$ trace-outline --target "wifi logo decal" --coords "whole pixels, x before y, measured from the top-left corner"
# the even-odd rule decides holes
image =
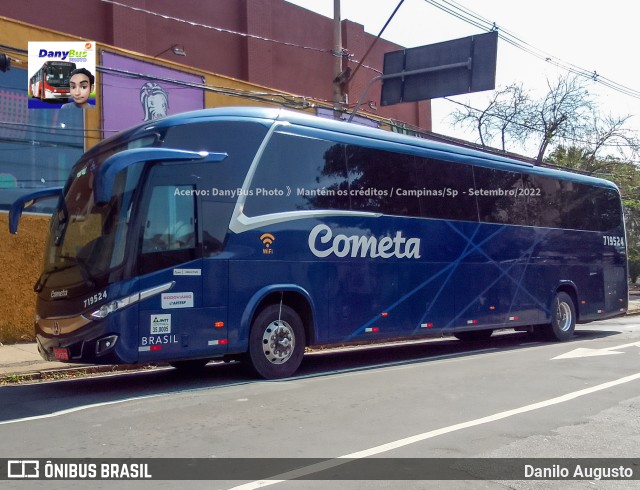
[[[264,246],[263,253],[263,254],[268,255],[269,255],[273,254],[273,250],[271,247],[275,239],[274,235],[273,235],[269,233],[265,233],[260,236],[260,239]]]

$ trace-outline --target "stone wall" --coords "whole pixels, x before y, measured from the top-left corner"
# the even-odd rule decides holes
[[[17,235],[11,235],[8,230],[8,215],[5,211],[0,216],[0,256],[2,276],[0,280],[0,343],[11,343],[23,341],[31,341],[35,340],[33,325],[34,319],[35,295],[33,287],[41,271],[45,243],[49,220],[49,216],[24,215],[21,220]]]

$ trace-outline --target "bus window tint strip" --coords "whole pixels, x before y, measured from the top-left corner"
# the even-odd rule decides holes
[[[448,162],[358,145],[349,145],[327,140],[276,132],[268,144],[249,189],[245,189],[247,197],[244,213],[251,217],[283,212],[311,210],[353,210],[400,216],[596,231],[610,231],[620,226],[621,211],[617,194],[613,189],[607,189],[572,181],[499,169]]]

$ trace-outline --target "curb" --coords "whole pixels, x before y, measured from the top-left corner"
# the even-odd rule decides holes
[[[104,374],[113,374],[126,372],[143,371],[149,371],[167,368],[169,364],[142,364],[140,365],[105,365],[78,367],[53,368],[44,370],[19,373],[12,373],[0,375],[0,385],[27,383],[29,382],[55,380],[68,379],[84,376]]]

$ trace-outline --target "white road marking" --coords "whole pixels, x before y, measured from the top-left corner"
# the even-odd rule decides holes
[[[0,421],[0,425],[4,425],[34,421],[61,416],[90,409],[136,401],[150,399],[165,396],[210,390],[212,387],[206,387],[196,388],[127,398],[106,402],[102,402],[80,406],[49,413],[33,416]],[[339,374],[346,374],[364,372],[375,369],[403,366],[413,364],[427,360],[431,361],[446,360],[460,356],[460,352],[438,356],[428,356],[417,360],[403,361],[395,361],[377,364],[366,367],[359,367],[342,369],[317,373],[279,380],[274,380],[262,381],[266,383],[277,382],[294,382],[299,380],[322,377]],[[471,359],[476,354],[484,353],[496,350],[498,348],[490,348],[471,351],[466,351],[461,354],[471,353],[474,355],[464,356],[464,359]],[[235,383],[231,383],[216,387],[214,388],[224,388],[246,384],[248,382],[242,381]],[[122,376],[122,372],[112,376]],[[53,381],[57,384],[62,381]],[[74,380],[66,380],[65,382],[70,382]]]
[[[107,402],[103,402],[87,405],[80,406],[58,411],[40,415],[15,419],[0,421],[0,425],[5,425],[25,422],[50,418],[56,417],[93,408],[101,407],[123,403],[131,401],[135,401],[153,398],[166,395],[164,394],[158,394],[154,395],[150,395],[128,398],[120,400],[116,400]]]
[[[635,342],[622,345],[599,349],[585,348],[579,348],[553,358],[551,360],[598,356],[620,354],[624,353],[616,351],[630,347],[640,347],[640,342]]]
[[[173,391],[148,395],[144,395],[97,403],[79,406],[61,410],[54,412],[22,418],[0,421],[0,425],[6,425],[52,418],[91,409],[137,401],[182,394],[204,391],[211,389],[210,387],[197,388]],[[237,382],[223,385],[218,388],[239,386],[247,384],[246,382]],[[73,380],[66,380],[65,382],[70,382]],[[113,376],[120,376],[120,374]]]
[[[426,432],[384,444],[368,449],[337,457],[337,458],[319,463],[278,475],[274,475],[273,479],[255,481],[234,487],[230,490],[248,490],[260,488],[298,478],[345,464],[355,459],[370,457],[453,432],[493,422],[517,415],[559,404],[600,391],[640,379],[640,372],[632,375],[591,387],[518,408],[501,412],[484,417],[442,428]]]

